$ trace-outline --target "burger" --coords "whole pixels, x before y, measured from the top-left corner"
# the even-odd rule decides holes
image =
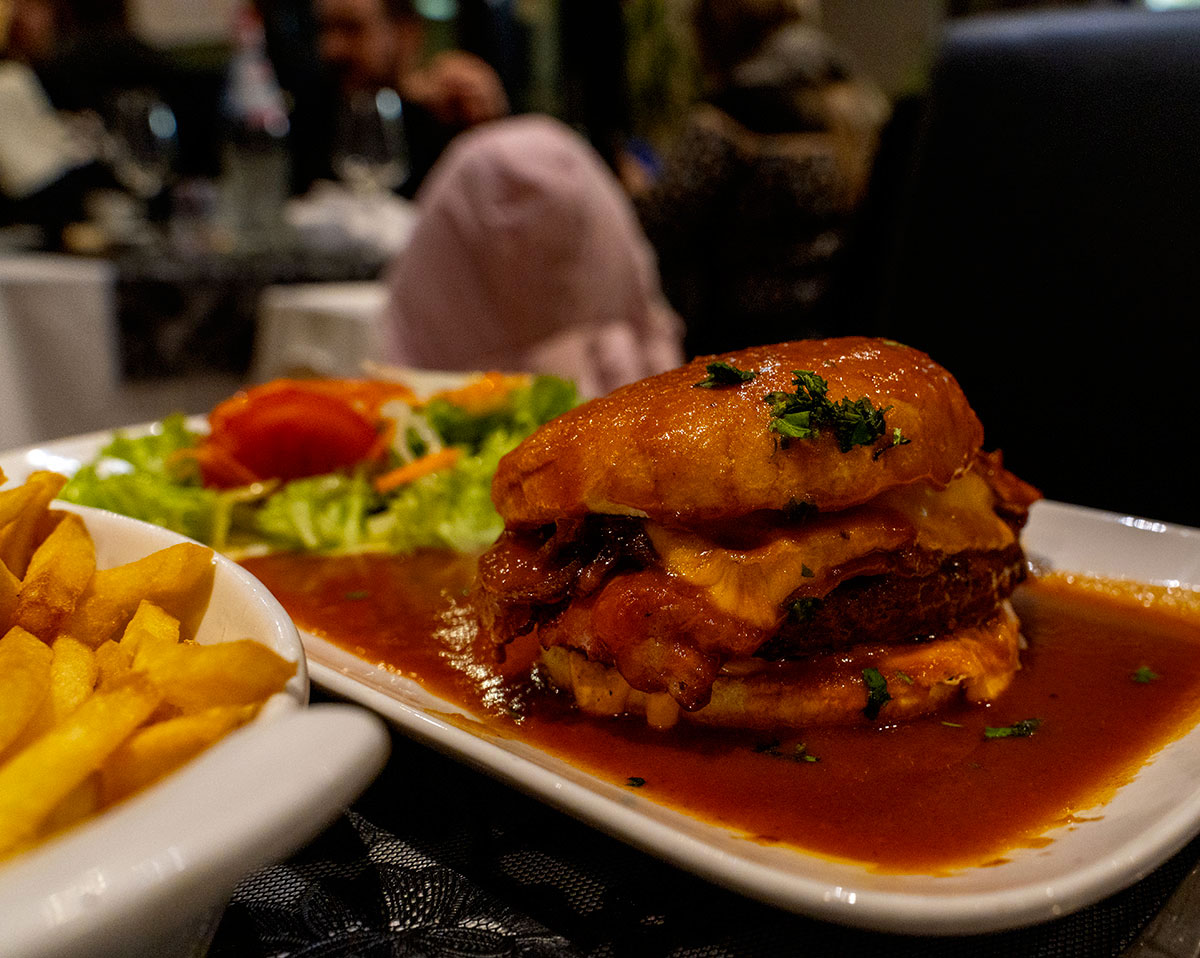
[[[1002,693],[1020,666],[1021,626],[1008,599],[1027,573],[1018,535],[1039,492],[1003,468],[1000,453],[983,451],[983,428],[953,376],[920,350],[887,340],[851,337],[780,344],[702,358],[585,403],[541,427],[501,461],[491,491],[505,530],[481,559],[473,599],[483,635],[499,649],[532,648],[538,673],[593,715],[639,714],[659,729],[684,721],[727,727],[776,730],[829,724],[896,722],[935,712],[957,701],[988,702]]]

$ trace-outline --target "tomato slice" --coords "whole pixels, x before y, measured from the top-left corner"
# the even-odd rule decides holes
[[[206,442],[219,447],[222,455],[209,457],[214,461],[232,459],[260,480],[275,478],[288,480],[326,473],[380,457],[382,450],[379,430],[372,418],[354,408],[348,401],[327,390],[306,388],[300,384],[280,383],[242,394],[216,408],[210,418],[211,433]],[[207,485],[228,486],[235,475],[227,468],[204,470],[205,456],[199,458]]]

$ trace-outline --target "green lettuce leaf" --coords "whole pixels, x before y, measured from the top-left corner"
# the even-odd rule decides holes
[[[167,417],[150,435],[135,437],[117,432],[95,461],[82,467],[62,491],[63,499],[114,511],[169,528],[221,550],[253,548],[324,553],[380,550],[401,553],[429,546],[469,552],[485,548],[504,528],[490,498],[491,480],[500,458],[538,426],[575,405],[579,399],[572,382],[542,375],[512,392],[502,408],[477,416],[442,399],[429,403],[422,413],[443,443],[459,448],[462,453],[455,467],[435,473],[385,495],[376,494],[364,472],[337,473],[291,481],[266,489],[215,490],[202,487],[196,468],[174,454],[195,445],[201,437],[187,428],[185,416]]]
[[[185,417],[178,415],[163,419],[151,434],[135,437],[119,432],[101,449],[98,459],[80,468],[59,494],[62,499],[119,513],[159,525],[211,545],[216,516],[221,508],[219,492],[201,487],[197,476],[173,467],[170,461],[173,454],[196,444],[199,436],[187,428]]]
[[[330,474],[287,482],[253,511],[253,529],[262,540],[276,549],[313,552],[352,551],[367,545],[366,520],[369,511],[379,508],[379,499],[363,475]]]
[[[424,413],[426,419],[446,445],[464,446],[474,452],[479,450],[487,438],[497,433],[526,435],[538,426],[573,407],[579,401],[574,383],[554,376],[537,376],[527,385],[513,390],[502,407],[483,414],[474,414],[441,398],[434,399],[425,406]]]
[[[481,550],[494,541],[503,529],[503,522],[493,506],[490,493],[491,481],[500,458],[520,442],[524,434],[509,432],[494,432],[482,440],[478,453],[463,455],[454,467],[422,478],[404,487],[387,497],[385,508],[368,520],[368,538],[391,552],[404,553],[423,547],[442,547],[464,552]]]

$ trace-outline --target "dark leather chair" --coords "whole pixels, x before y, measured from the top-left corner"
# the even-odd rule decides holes
[[[846,275],[847,326],[878,332],[923,348],[956,374],[985,424],[987,446],[1004,450],[1007,465],[1055,499],[1200,526],[1200,405],[1198,398],[1200,343],[1200,11],[1165,13],[1109,8],[965,19],[947,25],[924,98],[913,111],[902,111],[880,154],[876,183]]]

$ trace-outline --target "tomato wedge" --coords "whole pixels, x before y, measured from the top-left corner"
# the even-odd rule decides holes
[[[385,432],[376,417],[379,401],[363,403],[361,390],[331,388],[330,382],[279,380],[238,394],[215,408],[210,415],[210,434],[195,455],[206,485],[224,487],[269,479],[289,480],[322,474],[380,458],[386,446]]]

